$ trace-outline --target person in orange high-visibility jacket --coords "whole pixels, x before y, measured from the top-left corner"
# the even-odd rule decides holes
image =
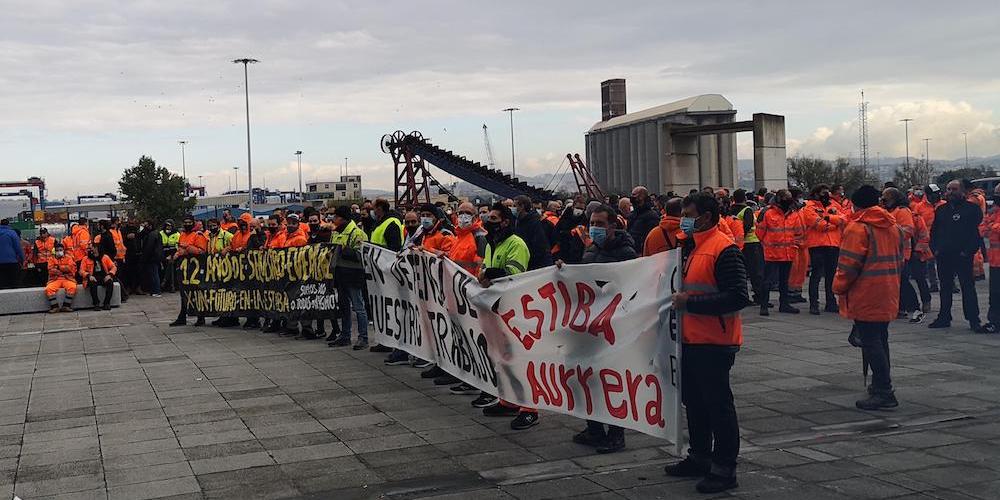
[[[819,184],[810,191],[810,199],[800,212],[805,228],[805,246],[808,252],[810,265],[809,288],[809,313],[815,315],[820,315],[819,300],[819,280],[824,280],[825,302],[824,308],[827,312],[838,313],[836,300],[832,291],[832,283],[836,268],[841,237],[841,232],[846,223],[846,219],[841,213],[837,204],[830,198],[830,189],[824,184]]]
[[[804,239],[804,229],[800,212],[794,209],[794,200],[789,190],[783,189],[777,191],[770,205],[759,214],[756,232],[764,247],[765,273],[768,284],[764,286],[760,307],[760,315],[768,315],[768,303],[769,291],[772,286],[777,285],[779,292],[779,312],[798,314],[799,310],[791,306],[789,291],[789,276],[793,262],[797,258]]]
[[[747,287],[747,274],[743,256],[734,242],[720,231],[719,221],[721,208],[717,200],[709,194],[698,193],[685,197],[682,226],[689,237],[685,240],[681,291],[672,296],[673,308],[680,312],[682,339],[682,400],[686,409],[689,435],[689,455],[679,463],[668,465],[665,470],[668,475],[686,477],[704,477],[695,487],[700,493],[716,493],[737,487],[736,462],[739,452],[739,425],[730,382],[730,372],[743,340],[740,311],[750,303]]]
[[[271,249],[278,249],[283,248],[285,239],[287,234],[284,228],[285,224],[283,218],[277,214],[271,214],[267,220],[266,231],[266,239],[264,248]]]
[[[887,210],[894,218],[903,235],[903,255],[904,263],[900,277],[900,296],[899,300],[900,308],[899,313],[900,317],[910,316],[911,322],[921,322],[923,314],[920,308],[915,290],[909,280],[910,276],[908,263],[911,257],[915,239],[916,230],[912,211],[908,207],[907,200],[903,193],[896,188],[890,187],[883,190],[881,197],[881,206]]]
[[[50,235],[47,229],[43,227],[39,229],[39,233],[32,245],[30,254],[25,256],[27,261],[30,256],[30,260],[35,266],[37,282],[43,285],[47,282],[48,276],[47,266],[49,259],[53,256],[56,239]]]
[[[851,339],[859,337],[864,360],[872,368],[873,376],[868,398],[856,402],[856,407],[867,411],[898,407],[891,382],[889,358],[888,325],[898,315],[900,279],[903,265],[904,236],[894,217],[878,204],[880,195],[876,188],[866,185],[856,190],[851,199],[859,216],[847,225],[843,234],[838,266],[834,281],[834,292],[840,301],[840,315],[855,321]]]
[[[912,315],[920,322],[925,314],[931,311],[931,294],[927,276],[928,260],[934,258],[929,246],[929,228],[920,213],[912,212],[915,229],[911,257],[907,264],[908,276],[916,283],[920,301],[920,314]]]
[[[77,265],[73,257],[65,252],[65,247],[60,243],[55,243],[53,253],[47,263],[48,276],[45,293],[50,305],[50,313],[72,311],[72,303],[77,291],[77,284],[75,278],[77,271]],[[64,289],[65,301],[60,308],[57,295],[60,289]]]
[[[975,253],[973,257],[973,272],[976,281],[985,280],[985,271],[984,260],[987,250],[983,241],[980,246],[980,251]],[[979,188],[972,188],[970,183],[966,180],[968,193],[968,201],[978,205],[985,219],[987,208],[986,198],[983,190]]]
[[[291,214],[286,220],[285,235],[281,243],[281,248],[289,248],[306,246],[309,242],[309,235],[305,229],[305,225],[301,224],[299,217],[295,214]]]
[[[446,254],[447,258],[454,262],[474,276],[478,277],[485,253],[486,239],[486,232],[483,228],[474,205],[468,202],[463,202],[458,208],[456,220],[458,224],[455,230],[455,239],[450,249]]]
[[[111,309],[110,303],[113,295],[115,279],[118,273],[118,268],[114,261],[109,255],[99,253],[98,243],[93,242],[86,257],[81,261],[80,274],[82,278],[84,287],[89,291],[92,301],[93,309],[98,310],[102,309],[107,310]],[[99,302],[98,287],[104,287],[105,294],[103,305]]]
[[[989,212],[980,225],[980,234],[988,240],[989,286],[989,296],[987,318],[987,322],[983,327],[983,332],[992,333],[1000,332],[1000,183],[994,188],[993,199],[993,204]]]
[[[200,231],[195,230],[195,218],[189,214],[184,217],[182,221],[182,230],[179,235],[177,250],[173,257],[178,262],[187,257],[191,257],[201,255],[208,252],[209,239]],[[182,286],[180,294],[181,305],[178,317],[170,326],[181,326],[186,325],[187,311],[187,295]],[[194,325],[201,326],[205,324],[204,316],[199,315]],[[178,272],[182,271],[181,267],[177,266]]]
[[[659,225],[649,232],[643,246],[643,256],[648,256],[677,248],[685,237],[684,233],[680,229],[680,217],[682,210],[682,198],[673,198],[663,203],[664,214],[661,218]]]
[[[421,226],[424,232],[420,246],[423,250],[435,253],[447,254],[456,240],[450,223],[441,209],[431,204],[424,204],[421,208],[419,213]]]
[[[80,217],[78,223],[71,228],[71,236],[73,244],[72,249],[72,256],[78,263],[83,260],[87,253],[91,242],[91,237],[89,229],[89,223],[87,217]]]

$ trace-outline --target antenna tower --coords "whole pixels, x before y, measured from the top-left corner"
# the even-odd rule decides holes
[[[867,110],[867,103],[864,98],[864,93],[862,88],[861,93],[861,99],[859,105],[859,158],[862,168],[867,170],[869,166],[869,140],[868,133]]]

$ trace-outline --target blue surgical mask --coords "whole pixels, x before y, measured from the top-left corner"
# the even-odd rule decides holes
[[[591,226],[589,229],[589,236],[593,243],[601,247],[605,242],[607,237],[607,229],[602,227],[597,227]]]
[[[518,215],[518,207],[514,206],[515,207],[511,207],[511,211],[514,217],[517,217]]]
[[[695,228],[695,218],[689,217],[682,217],[680,220],[680,228],[685,234],[690,235],[694,232]]]
[[[428,229],[428,230],[432,228],[434,224],[434,218],[430,217],[421,217],[421,224],[424,229]]]

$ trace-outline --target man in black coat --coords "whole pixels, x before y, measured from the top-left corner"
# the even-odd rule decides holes
[[[533,208],[531,199],[524,195],[514,198],[516,210],[512,210],[516,217],[515,234],[525,241],[529,251],[529,258],[528,271],[551,266],[553,262],[551,252],[551,245],[546,235],[548,232],[538,213]]]
[[[936,260],[940,282],[940,311],[937,318],[928,328],[950,328],[954,277],[957,276],[961,287],[964,316],[974,332],[983,333],[979,317],[979,309],[973,273],[973,256],[980,248],[982,241],[978,228],[983,216],[981,209],[976,205],[967,201],[965,188],[961,180],[953,180],[947,184],[946,191],[947,203],[937,208],[930,236],[930,246]]]
[[[161,263],[164,258],[164,251],[161,233],[153,229],[154,225],[150,222],[145,235],[143,239],[141,257],[141,265],[143,269],[143,274],[146,281],[145,289],[154,297],[159,297],[161,293],[161,275],[160,277]]]
[[[648,233],[658,226],[660,219],[660,214],[655,211],[653,205],[650,200],[649,193],[646,187],[642,186],[636,186],[632,191],[631,197],[633,209],[627,220],[628,224],[628,232],[633,242],[633,246],[638,254],[642,253],[644,244]]]

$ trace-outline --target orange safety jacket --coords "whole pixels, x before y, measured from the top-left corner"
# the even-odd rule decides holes
[[[73,257],[67,253],[62,258],[58,258],[53,255],[48,261],[48,281],[51,282],[59,280],[75,280],[75,276],[77,271],[77,265]]]
[[[303,229],[304,225],[300,224],[299,228],[296,232],[292,233],[285,231],[285,235],[282,244],[281,248],[302,247],[308,244],[309,237],[307,232]]]
[[[922,198],[909,205],[914,214],[919,214],[923,219],[928,228],[933,226],[935,215],[935,207],[924,198]]]
[[[88,256],[81,261],[80,272],[84,285],[86,286],[89,277],[94,274],[95,264],[95,260]],[[117,273],[117,267],[112,259],[107,255],[100,255],[101,266],[106,274],[110,276],[115,276]]]
[[[643,248],[643,256],[649,256],[676,248],[681,245],[681,241],[686,235],[679,229],[680,217],[668,216],[664,215],[661,219],[659,225],[648,233]]]
[[[209,239],[200,231],[191,231],[189,232],[181,231],[178,242],[178,250],[175,256],[178,257],[198,255],[208,252]]]
[[[241,231],[237,230],[230,241],[229,249],[232,251],[241,251],[245,249],[247,245],[249,239],[253,233],[249,230]]]
[[[980,234],[984,237],[988,239],[989,246],[987,255],[990,267],[1000,267],[1000,207],[994,206],[980,225]]]
[[[828,206],[824,206],[820,200],[808,200],[800,213],[805,227],[805,248],[824,247],[839,247],[841,242],[841,232],[847,220],[839,209],[839,205],[832,201]]]
[[[234,222],[220,222],[219,226],[221,230],[228,231],[235,234],[238,230],[238,225]]]
[[[284,241],[288,232],[283,227],[279,226],[279,228],[273,232],[269,231],[268,230],[264,247],[270,249],[284,248]]]
[[[474,276],[478,276],[483,259],[485,250],[485,241],[482,237],[486,234],[479,220],[475,220],[468,228],[456,227],[455,231],[456,235],[453,243],[450,249],[447,253],[447,258],[454,262]],[[480,240],[484,243],[481,247]]]
[[[904,260],[910,260],[912,253],[912,248],[914,244],[914,238],[916,230],[912,211],[908,208],[904,207],[896,207],[888,212],[895,218],[897,226],[902,230],[904,237],[903,248]]]
[[[690,295],[697,295],[718,292],[718,283],[715,276],[715,264],[722,251],[734,245],[733,241],[717,227],[693,234],[694,247],[685,261],[682,280],[682,290]],[[688,344],[702,344],[728,346],[742,346],[742,325],[740,313],[736,312],[720,315],[703,315],[684,312],[681,317],[683,343]]]
[[[121,261],[125,260],[127,250],[125,246],[122,234],[120,230],[116,228],[112,228],[108,230],[111,233],[116,251],[116,255],[115,259]]]
[[[55,238],[50,236],[43,239],[39,237],[35,239],[32,250],[32,257],[31,261],[36,265],[46,263],[54,254]]]
[[[777,206],[769,206],[756,226],[756,234],[763,244],[765,261],[792,262],[796,260],[799,249],[803,242],[804,230],[800,212],[795,210],[785,213]]]
[[[841,315],[852,320],[875,322],[887,322],[897,319],[899,304],[900,276],[903,264],[905,235],[893,216],[882,207],[876,206],[858,211],[858,219],[848,224],[844,232],[837,269],[833,283],[833,292],[837,296]]]
[[[431,251],[436,250],[443,252],[447,254],[451,249],[455,240],[455,236],[449,231],[444,231],[436,228],[433,232],[424,234],[422,241],[420,246],[425,250]]]
[[[922,216],[914,211],[913,216],[915,232],[914,233],[912,249],[921,262],[925,262],[934,257],[929,245],[930,238],[929,231],[930,226],[926,224]]]
[[[73,258],[78,261],[82,261],[86,257],[91,241],[91,236],[88,228],[80,224],[76,224],[71,230],[72,242],[73,242],[72,249]]]

